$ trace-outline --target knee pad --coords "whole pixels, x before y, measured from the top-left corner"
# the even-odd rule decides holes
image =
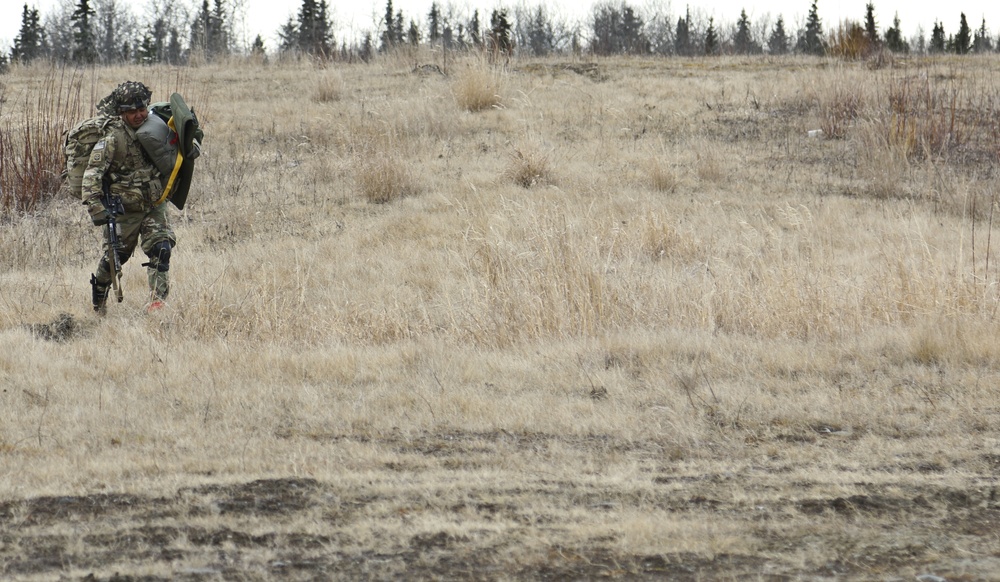
[[[154,267],[161,272],[165,272],[169,270],[169,264],[171,253],[172,243],[168,240],[163,240],[154,244],[147,255],[150,260],[145,266]]]
[[[130,259],[132,253],[125,249],[119,249],[117,252],[119,263],[123,265]],[[107,255],[105,254],[100,260],[99,268],[110,272],[111,268]]]

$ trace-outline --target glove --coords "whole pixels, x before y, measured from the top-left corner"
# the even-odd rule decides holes
[[[95,226],[102,226],[107,224],[111,214],[100,204],[91,204],[88,208],[92,221]]]

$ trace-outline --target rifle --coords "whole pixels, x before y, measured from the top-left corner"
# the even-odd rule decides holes
[[[116,298],[120,304],[123,300],[123,293],[121,284],[122,264],[118,251],[125,247],[120,239],[120,228],[116,217],[125,214],[121,197],[112,195],[110,189],[110,182],[106,176],[102,183],[102,192],[101,203],[108,212],[108,217],[106,233],[107,237],[107,261],[112,270],[112,286],[115,292]]]

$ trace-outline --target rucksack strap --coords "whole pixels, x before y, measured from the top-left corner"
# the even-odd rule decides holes
[[[175,186],[175,183],[180,172],[184,160],[182,148],[178,148],[174,166],[172,170],[169,178],[162,195],[154,204],[154,206],[158,206],[166,201]],[[176,132],[176,130],[173,117],[170,117],[167,124],[170,129]]]

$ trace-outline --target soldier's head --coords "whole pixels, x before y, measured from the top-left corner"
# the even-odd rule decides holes
[[[107,115],[120,115],[130,127],[137,128],[145,122],[148,116],[147,108],[151,98],[152,93],[142,82],[126,81],[114,89],[111,94],[104,98],[98,105],[98,109]]]
[[[138,129],[148,118],[148,110],[146,106],[139,106],[121,110],[121,116],[128,125],[134,129]]]

